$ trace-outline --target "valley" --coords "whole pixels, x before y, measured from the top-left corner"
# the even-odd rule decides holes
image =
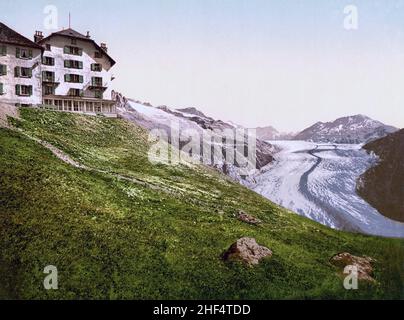
[[[249,185],[253,190],[278,204],[309,218],[336,229],[390,237],[404,237],[404,224],[390,219],[383,216],[356,193],[357,178],[376,163],[377,158],[369,155],[361,149],[361,145],[342,145],[324,143],[320,144],[316,143],[299,141],[274,141],[270,143],[283,150],[274,156],[278,160],[269,165],[254,177],[255,182]]]

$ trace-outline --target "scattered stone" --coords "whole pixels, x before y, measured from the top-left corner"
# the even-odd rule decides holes
[[[233,244],[230,247],[223,255],[223,259],[226,261],[240,260],[250,265],[255,265],[259,264],[260,260],[266,257],[271,257],[273,253],[270,249],[259,245],[254,238],[245,237],[238,240]]]
[[[262,223],[262,221],[255,217],[246,213],[243,211],[239,211],[237,218],[241,221],[248,223],[248,224],[257,225],[261,223]]]
[[[370,257],[360,257],[352,255],[349,253],[345,252],[336,255],[331,258],[330,262],[334,265],[341,268],[343,273],[346,266],[352,265],[357,267],[358,271],[358,279],[361,280],[373,282],[375,281],[372,276],[373,270],[372,263],[376,262],[376,260]]]

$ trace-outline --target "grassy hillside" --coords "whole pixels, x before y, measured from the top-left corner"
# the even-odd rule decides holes
[[[152,164],[147,160],[148,136],[144,130],[123,120],[99,118],[47,111],[21,109],[21,120],[13,120],[14,125],[33,137],[47,141],[67,153],[75,160],[89,167],[106,173],[76,168],[61,161],[45,148],[22,134],[8,129],[0,129],[0,298],[79,299],[105,298],[110,299],[203,299],[338,298],[403,298],[403,279],[404,243],[400,240],[391,240],[345,233],[331,230],[279,207],[212,170],[205,168],[172,167]],[[333,255],[343,251],[358,255],[368,255],[377,259],[375,277],[379,284],[361,284],[358,291],[344,291],[337,269],[328,262]],[[234,242],[243,236],[255,237],[258,243],[273,250],[273,257],[252,268],[236,262],[224,263],[219,256]],[[59,290],[47,291],[43,289],[43,268],[48,265],[57,265],[59,273]],[[232,215],[240,209],[256,216],[264,222],[259,226],[250,226],[238,220]],[[112,173],[118,173],[138,180],[132,182],[116,178]]]

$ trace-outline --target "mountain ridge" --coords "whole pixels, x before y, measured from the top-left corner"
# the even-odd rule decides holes
[[[404,129],[401,130],[379,139],[366,144],[363,148],[369,152],[374,154],[379,157],[378,163],[363,174],[359,179],[357,189],[359,194],[382,214],[397,221],[404,222],[404,163],[403,159],[404,153]]]
[[[398,129],[394,127],[373,119],[365,115],[359,114],[351,116],[344,116],[333,121],[325,122],[320,121],[302,131],[293,137],[294,140],[302,140],[316,142],[322,142],[341,143],[354,144],[365,143],[385,136],[398,130]]]

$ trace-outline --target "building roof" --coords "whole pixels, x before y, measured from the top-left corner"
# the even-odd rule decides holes
[[[0,42],[3,43],[12,44],[24,47],[34,48],[42,50],[44,49],[39,45],[18,33],[10,28],[4,24],[0,22]]]
[[[43,43],[47,40],[54,36],[62,36],[74,39],[78,39],[83,41],[87,41],[91,43],[103,54],[110,60],[112,66],[116,63],[114,59],[103,49],[93,40],[91,38],[84,35],[70,28],[68,29],[62,30],[51,34],[47,37],[39,41],[39,43]]]

